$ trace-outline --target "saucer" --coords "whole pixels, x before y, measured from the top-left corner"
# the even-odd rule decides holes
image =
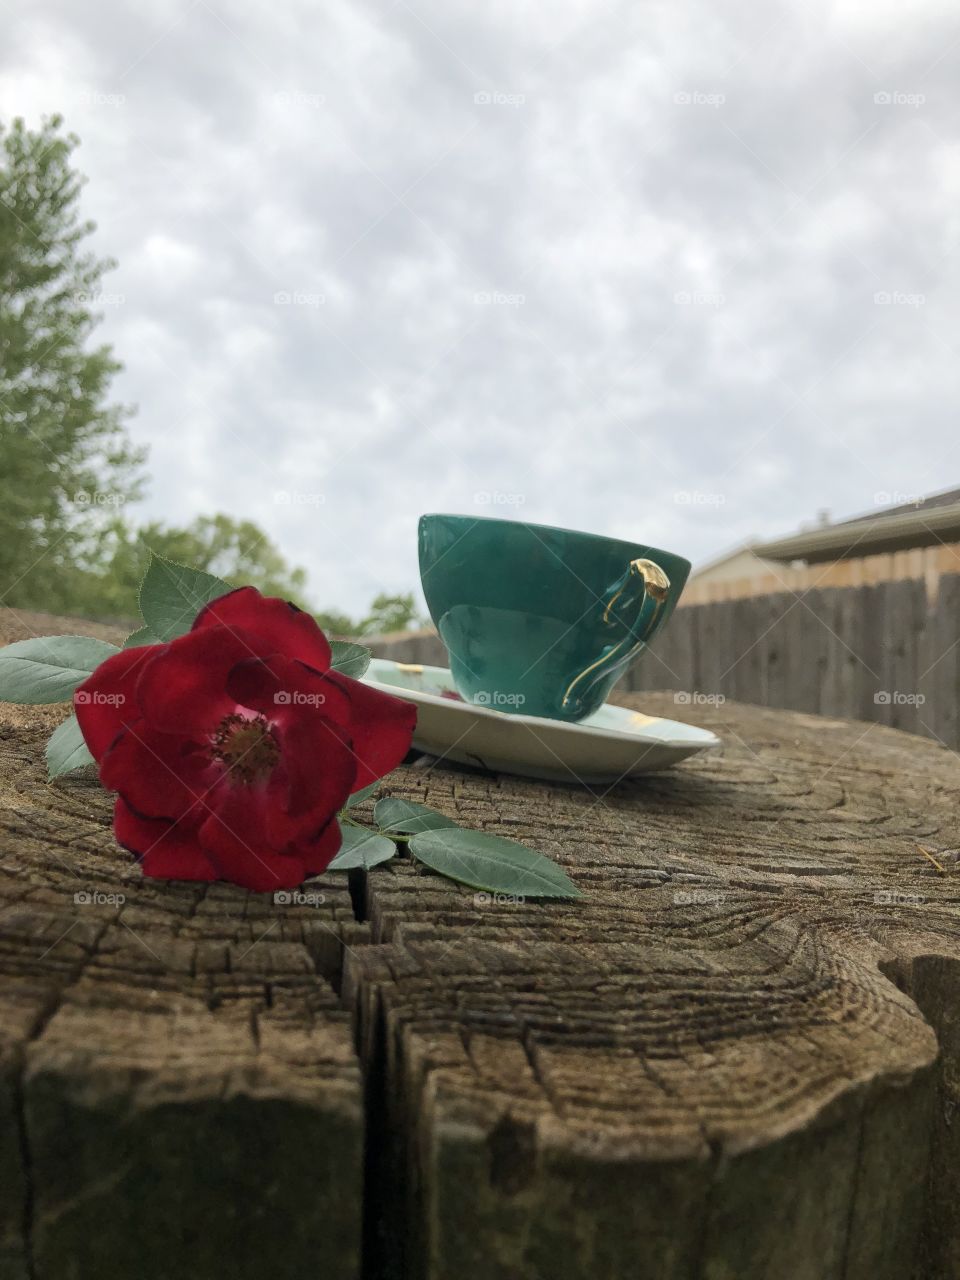
[[[607,703],[595,713],[575,723],[504,712],[463,701],[456,690],[449,669],[401,663],[374,658],[362,680],[398,694],[416,704],[419,713],[413,740],[415,748],[444,759],[485,769],[565,782],[607,783],[665,768],[704,749],[720,746],[720,738],[707,730]]]

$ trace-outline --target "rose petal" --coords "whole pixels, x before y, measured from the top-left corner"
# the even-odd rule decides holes
[[[299,886],[306,874],[302,858],[279,852],[271,847],[266,827],[263,788],[234,786],[225,788],[219,793],[217,810],[206,818],[198,830],[202,847],[221,878],[257,892],[266,892]]]
[[[296,855],[302,859],[307,874],[316,874],[325,871],[339,850],[342,842],[342,832],[338,819],[334,816],[316,836],[308,840],[300,840],[295,847]]]
[[[317,831],[344,806],[354,787],[356,763],[351,744],[345,730],[318,714],[304,714],[289,719],[277,729],[281,747],[281,763],[266,786],[264,822],[267,836],[274,847],[280,847]]]
[[[359,790],[387,774],[400,764],[409,750],[417,717],[417,709],[414,704],[388,694],[337,672],[331,672],[327,678],[338,685],[350,699],[351,715],[348,727],[357,764],[357,770],[353,791]]]
[[[186,738],[154,730],[141,718],[119,734],[100,762],[100,782],[108,789],[120,792],[136,811],[145,817],[175,820],[185,816],[191,808],[209,803],[210,790],[223,776],[224,768],[212,760],[207,750]]]
[[[74,692],[74,708],[86,745],[98,763],[118,734],[130,723],[141,716],[135,695],[138,679],[166,646],[150,645],[121,651],[106,659]]]
[[[242,587],[213,601],[201,610],[193,624],[194,631],[216,626],[223,626],[250,635],[258,657],[277,653],[300,660],[320,671],[325,671],[330,667],[331,653],[329,643],[314,619],[292,603],[273,597],[264,597],[254,587]]]
[[[192,631],[167,644],[142,673],[137,685],[137,698],[144,717],[154,729],[197,737],[211,733],[225,716],[234,712],[235,704],[226,691],[227,674],[239,661],[257,656],[251,644],[237,632],[223,627],[208,627],[201,631]]]
[[[132,809],[123,798],[117,796],[114,812],[114,830],[117,842],[138,856],[144,874],[153,878],[210,881],[217,879],[217,870],[205,855],[199,843],[196,828],[141,816]]]
[[[227,691],[236,702],[281,724],[290,717],[297,718],[309,712],[319,713],[339,723],[348,723],[352,714],[350,700],[329,674],[321,674],[298,660],[282,655],[240,661],[230,672],[226,682]]]

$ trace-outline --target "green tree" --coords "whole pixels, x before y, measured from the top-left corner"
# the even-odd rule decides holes
[[[359,637],[358,623],[348,615],[332,610],[314,611],[313,615],[320,626],[327,635],[337,638],[354,639]]]
[[[368,616],[360,622],[358,634],[365,635],[385,634],[389,632],[409,630],[423,625],[415,606],[413,592],[395,595],[383,594],[377,595],[372,602]]]
[[[139,495],[142,453],[131,447],[124,425],[129,409],[107,402],[111,380],[120,367],[109,346],[89,342],[100,317],[96,308],[104,273],[115,264],[91,253],[84,245],[94,226],[79,216],[79,196],[84,181],[71,165],[76,136],[61,133],[62,119],[56,115],[32,132],[17,118],[8,130],[0,126],[0,503],[0,603],[59,610],[70,604],[72,570],[96,559],[104,532],[120,504]]]
[[[389,632],[415,629],[424,625],[424,620],[419,616],[415,605],[413,593],[405,593],[393,595],[382,593],[374,597],[367,615],[357,620],[336,611],[325,611],[314,614],[325,631],[337,637],[360,638],[384,634]]]
[[[134,530],[123,519],[115,519],[99,543],[99,566],[74,575],[69,607],[76,612],[94,616],[136,617],[138,587],[147,566],[151,550],[173,561],[210,572],[235,585],[253,585],[266,594],[292,599],[304,608],[305,570],[288,566],[282,554],[257,525],[248,520],[236,520],[224,514],[198,518],[184,527],[169,527],[154,521]]]

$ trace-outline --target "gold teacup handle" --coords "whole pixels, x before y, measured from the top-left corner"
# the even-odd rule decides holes
[[[643,582],[645,595],[657,600],[657,609],[667,598],[670,586],[669,578],[659,565],[646,558],[638,558],[631,561],[624,580],[604,609],[603,622],[609,623],[612,608],[629,584],[631,576],[639,576]]]
[[[624,595],[632,605],[633,588],[643,585],[639,597],[639,610],[635,620],[639,622],[648,600],[653,601],[654,607],[648,623],[642,630],[648,634],[660,610],[668,598],[670,583],[669,577],[659,565],[647,558],[638,558],[631,561],[621,580],[611,589],[613,593],[605,604],[602,617],[603,622],[608,625],[620,624],[628,626],[627,633],[605,654],[577,675],[571,682],[565,692],[562,702],[564,708],[588,690],[597,680],[615,668],[624,666],[643,645],[645,638],[637,638],[633,630],[633,625],[614,615],[614,608]]]

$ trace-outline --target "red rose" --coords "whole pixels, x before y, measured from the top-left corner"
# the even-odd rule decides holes
[[[330,669],[331,647],[313,619],[293,605],[246,587],[215,600],[200,612],[189,633],[168,643],[125,650],[107,659],[75,690],[74,705],[85,741],[98,765],[102,784],[118,793],[113,826],[118,842],[136,854],[148,876],[194,880],[228,880],[258,892],[298,886],[307,875],[323,871],[339,849],[341,837],[336,815],[351,794],[393,770],[409,750],[417,708]]]

